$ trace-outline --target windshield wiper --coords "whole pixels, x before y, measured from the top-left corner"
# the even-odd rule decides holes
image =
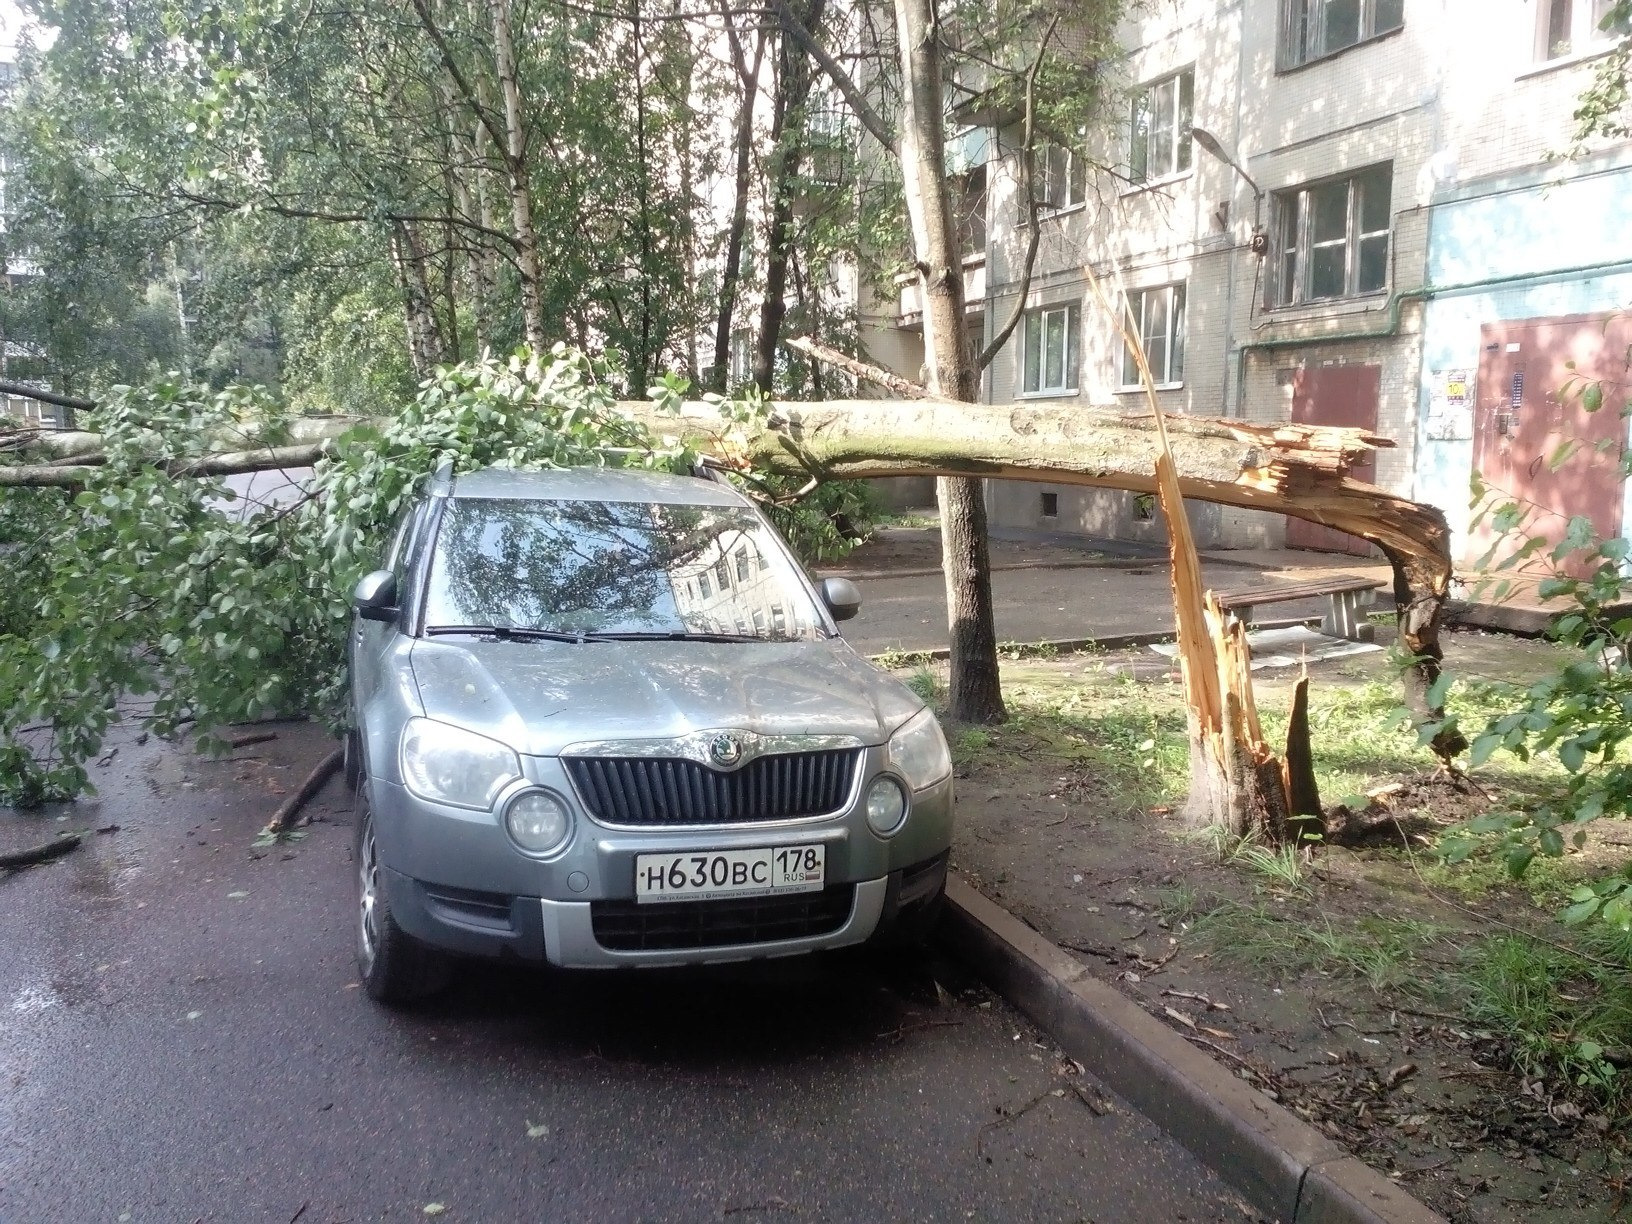
[[[689,641],[727,643],[763,641],[774,640],[749,634],[714,632],[677,631],[647,631],[607,632],[591,635],[598,640],[637,641]]]
[[[543,640],[582,643],[589,641],[603,640],[601,635],[579,632],[569,632],[527,627],[496,625],[428,625],[424,631],[427,636],[459,634],[496,637],[502,640]]]

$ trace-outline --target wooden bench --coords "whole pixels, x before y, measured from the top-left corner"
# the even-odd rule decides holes
[[[1384,580],[1354,575],[1340,575],[1297,583],[1271,585],[1215,593],[1219,603],[1225,614],[1246,626],[1253,624],[1254,609],[1259,606],[1325,597],[1329,606],[1320,626],[1322,633],[1358,641],[1371,640],[1372,628],[1363,611],[1372,604],[1374,592],[1387,585]]]

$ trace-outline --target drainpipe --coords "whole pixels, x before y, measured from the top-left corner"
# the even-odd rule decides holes
[[[1447,285],[1427,285],[1390,294],[1386,308],[1387,319],[1382,327],[1297,337],[1284,337],[1255,341],[1240,346],[1237,350],[1237,404],[1244,411],[1246,359],[1249,352],[1268,352],[1282,349],[1394,337],[1399,335],[1402,307],[1406,300],[1427,301],[1442,295],[1494,288],[1526,282],[1577,279],[1595,275],[1632,270],[1632,260],[1580,265],[1540,272],[1512,274]]]

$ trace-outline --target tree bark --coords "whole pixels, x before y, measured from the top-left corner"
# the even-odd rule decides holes
[[[945,180],[943,77],[936,0],[894,0],[903,89],[899,128],[899,156],[919,275],[929,392],[950,399],[974,404],[979,398],[979,373],[967,333],[962,263]],[[955,721],[999,723],[1007,718],[999,679],[985,507],[981,481],[962,478],[940,478],[937,483],[950,636],[950,676],[948,712]]]
[[[402,296],[408,353],[416,378],[423,379],[448,358],[432,304],[427,257],[422,242],[413,226],[400,222],[393,226],[391,238],[392,257],[396,267]]]

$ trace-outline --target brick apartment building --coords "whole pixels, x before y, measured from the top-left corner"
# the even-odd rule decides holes
[[[1393,440],[1367,479],[1446,509],[1466,560],[1485,546],[1466,532],[1472,473],[1559,512],[1591,514],[1601,531],[1621,531],[1624,491],[1616,466],[1626,429],[1613,383],[1626,383],[1631,328],[1617,316],[1632,303],[1632,146],[1611,144],[1580,160],[1553,160],[1571,141],[1572,110],[1612,38],[1596,29],[1609,0],[1160,0],[1133,10],[1122,28],[1123,118],[1111,147],[1049,151],[1038,160],[1043,233],[1023,323],[984,376],[988,402],[1063,401],[1143,412],[1145,395],[1114,323],[1090,287],[1089,272],[1141,331],[1167,411],[1366,426]],[[960,137],[955,170],[979,240],[966,263],[973,332],[989,337],[1012,307],[1025,243],[1014,132],[999,121]],[[1149,501],[1126,493],[993,481],[987,488],[992,525],[1153,540],[1162,532]],[[1198,539],[1206,546],[1365,549],[1362,541],[1283,517],[1200,504],[1192,508]],[[915,286],[906,283],[898,302],[862,299],[862,333],[875,359],[910,373],[923,359]],[[1574,372],[1606,378],[1606,409],[1589,416],[1562,386]],[[1553,470],[1561,440],[1577,435],[1616,443],[1611,456],[1583,447]]]

